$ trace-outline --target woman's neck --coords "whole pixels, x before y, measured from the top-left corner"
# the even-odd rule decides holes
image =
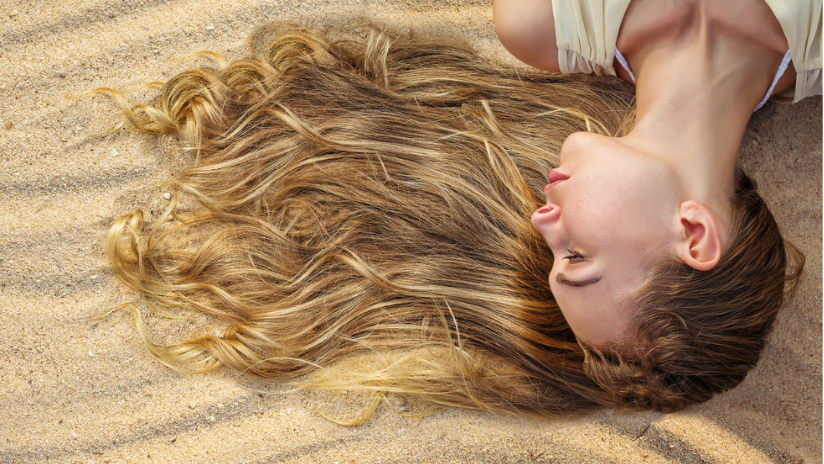
[[[698,9],[681,23],[682,27],[673,29],[654,40],[637,41],[628,58],[636,77],[637,116],[634,129],[624,138],[625,142],[669,161],[686,188],[685,193],[695,199],[709,204],[728,198],[741,139],[753,110],[769,88],[782,57],[777,51],[753,41],[744,34],[731,32]]]

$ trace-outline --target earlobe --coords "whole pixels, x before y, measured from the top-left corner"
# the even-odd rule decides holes
[[[706,207],[696,201],[690,200],[682,203],[679,212],[682,230],[682,236],[678,252],[680,258],[689,266],[700,271],[710,270],[716,266],[720,260],[722,250],[720,233],[717,222],[711,211]]]

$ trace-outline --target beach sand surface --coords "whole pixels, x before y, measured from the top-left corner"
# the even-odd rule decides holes
[[[108,0],[34,1],[0,0],[0,340],[0,462],[163,462],[296,462],[669,463],[821,463],[822,354],[822,104],[819,96],[791,106],[771,103],[754,115],[742,147],[743,164],[758,181],[786,236],[807,255],[806,275],[795,298],[781,313],[760,363],[738,388],[677,414],[636,413],[608,410],[566,419],[513,417],[451,408],[421,418],[402,412],[416,409],[394,397],[362,426],[346,427],[325,419],[319,412],[344,420],[355,417],[371,400],[366,395],[287,391],[283,386],[243,377],[226,369],[195,376],[179,374],[158,363],[147,352],[127,311],[117,311],[102,319],[96,317],[135,297],[115,281],[103,257],[103,242],[113,218],[139,208],[163,208],[173,152],[168,143],[126,131],[108,132],[120,117],[112,101],[102,96],[80,97],[91,88],[106,86],[139,96],[153,93],[141,84],[167,79],[193,62],[189,54],[208,49],[232,58],[243,56],[249,35],[259,26],[278,19],[329,25],[359,14],[396,26],[446,31],[466,38],[481,54],[516,66],[496,40],[491,20],[491,2],[465,0],[345,1],[341,0],[273,1],[182,0],[120,1]]]

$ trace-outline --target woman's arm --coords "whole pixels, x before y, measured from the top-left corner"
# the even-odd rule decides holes
[[[558,52],[556,42],[554,19],[551,0],[493,0],[493,19],[497,35],[502,44],[510,53],[523,62],[536,68],[556,72],[560,71],[558,63]]]

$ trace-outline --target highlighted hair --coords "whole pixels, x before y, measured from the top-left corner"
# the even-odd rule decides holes
[[[589,77],[523,73],[484,61],[464,46],[372,29],[358,40],[331,40],[295,25],[280,25],[260,33],[254,56],[216,67],[188,70],[167,81],[155,102],[135,106],[113,93],[131,124],[145,133],[175,136],[192,159],[172,180],[178,192],[198,201],[199,207],[184,215],[173,207],[147,226],[140,211],[121,218],[110,231],[106,252],[119,279],[150,301],[167,307],[183,307],[213,316],[227,325],[224,331],[166,345],[153,344],[136,319],[153,355],[169,366],[187,372],[203,372],[223,364],[254,375],[316,387],[368,389],[409,395],[442,405],[555,414],[623,402],[660,409],[673,409],[668,402],[635,402],[577,342],[552,297],[546,280],[551,264],[551,252],[528,218],[539,205],[546,172],[557,164],[561,142],[576,130],[622,136],[632,118],[631,93],[624,83]],[[658,336],[643,320],[640,328]]]

